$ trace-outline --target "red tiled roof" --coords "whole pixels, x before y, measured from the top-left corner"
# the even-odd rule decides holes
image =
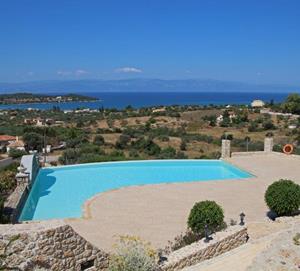
[[[12,141],[16,140],[16,137],[8,135],[0,135],[0,141]]]

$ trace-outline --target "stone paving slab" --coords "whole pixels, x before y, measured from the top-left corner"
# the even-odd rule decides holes
[[[300,183],[300,161],[298,157],[272,153],[270,154],[252,154],[247,156],[233,157],[227,161],[255,175],[253,178],[238,180],[230,180],[152,185],[129,187],[99,194],[86,204],[85,213],[86,218],[80,219],[70,219],[66,220],[76,231],[89,241],[101,249],[110,250],[116,236],[125,234],[136,235],[151,242],[157,248],[163,247],[171,240],[186,229],[186,223],[189,212],[195,202],[203,200],[214,200],[224,208],[226,221],[233,219],[238,220],[240,211],[246,212],[246,222],[265,221],[268,210],[264,202],[264,194],[268,185],[281,178],[288,178]]]

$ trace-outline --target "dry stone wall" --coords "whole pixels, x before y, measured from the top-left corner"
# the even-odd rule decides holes
[[[92,245],[75,232],[72,227],[61,221],[44,221],[46,222],[10,225],[0,225],[0,270],[34,270],[38,268],[42,268],[48,270],[106,270],[108,263],[108,254],[98,249]]]
[[[52,220],[39,222],[10,225],[0,225],[0,270],[16,270],[20,271],[37,270],[52,270],[56,271],[65,270],[79,271],[86,270],[107,270],[109,259],[109,254],[93,246],[73,230],[72,227],[61,220]],[[233,226],[224,231],[214,234],[213,239],[208,244],[202,240],[180,249],[173,252],[167,256],[168,260],[161,265],[161,270],[166,271],[180,270],[185,267],[190,266],[205,260],[212,258],[237,247],[247,242],[248,237],[246,228],[239,226]]]
[[[205,243],[203,239],[199,241],[190,245],[177,250],[168,255],[168,260],[163,264],[162,269],[164,271],[174,271],[183,269],[185,267],[194,265],[205,260],[210,259],[235,248],[247,242],[248,238],[247,229],[246,227],[237,226],[233,226],[224,231],[219,232],[213,235],[213,239],[209,243]]]

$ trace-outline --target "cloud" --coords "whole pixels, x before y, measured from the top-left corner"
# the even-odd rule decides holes
[[[115,69],[115,72],[120,73],[140,73],[144,72],[140,69],[133,67],[123,67]]]
[[[57,71],[57,75],[62,76],[67,76],[72,74],[72,71],[68,71],[61,70]]]
[[[258,76],[262,76],[265,75],[261,72],[257,72],[256,75]]]
[[[88,71],[81,69],[79,69],[74,72],[75,74],[75,75],[79,76],[84,75],[90,73]]]
[[[72,75],[79,76],[85,75],[89,73],[88,71],[81,69],[77,69],[79,70],[71,71],[63,70],[59,70],[57,71],[57,75],[62,76],[68,76]]]
[[[34,76],[36,74],[32,71],[30,71],[26,73],[28,74],[26,75],[30,76]]]

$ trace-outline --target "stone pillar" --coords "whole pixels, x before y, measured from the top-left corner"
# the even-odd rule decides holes
[[[265,152],[269,153],[273,151],[273,145],[274,145],[273,141],[273,137],[266,137],[264,141],[264,152]]]
[[[15,177],[16,177],[17,185],[19,186],[23,185],[27,186],[29,183],[29,174],[26,173],[26,169],[21,163],[20,166],[16,169],[18,169],[18,172]]]
[[[229,158],[231,155],[231,149],[230,142],[231,144],[230,140],[224,139],[222,139],[222,145],[221,154],[221,158]]]
[[[23,185],[28,186],[29,184],[29,178],[28,174],[24,173],[17,173],[16,176],[17,186],[25,186]]]

